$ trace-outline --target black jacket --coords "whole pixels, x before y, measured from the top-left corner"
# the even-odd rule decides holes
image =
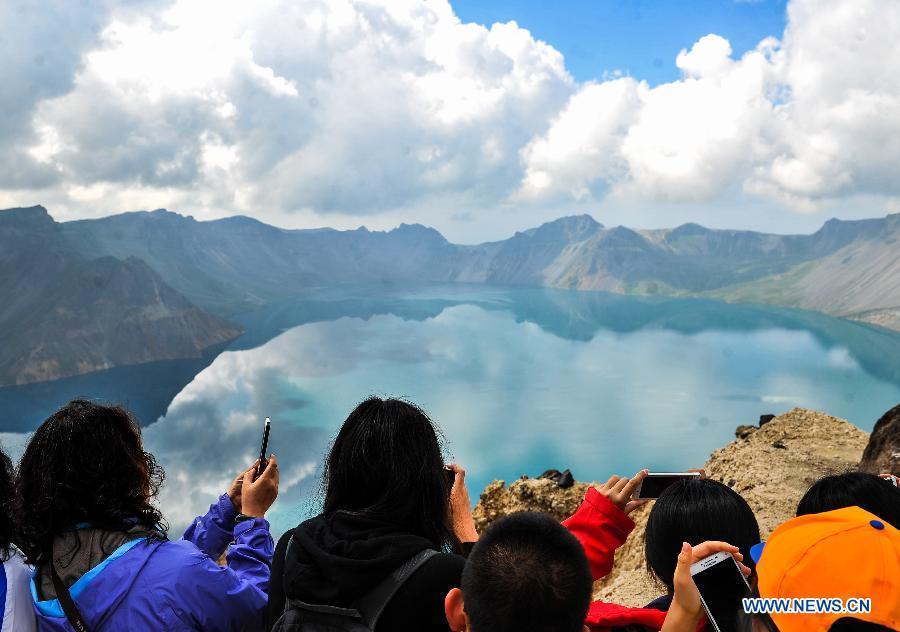
[[[270,585],[267,618],[269,628],[283,612],[286,595],[310,603],[345,607],[372,589],[386,576],[423,549],[434,548],[428,540],[405,532],[396,525],[356,513],[339,511],[327,517],[320,515],[303,523],[280,538],[275,550]],[[445,632],[449,631],[444,614],[444,598],[450,589],[459,586],[465,558],[456,554],[440,553],[427,561],[408,579],[387,606],[380,619],[376,631]],[[287,545],[292,535],[295,541],[292,551],[292,559],[286,559]]]

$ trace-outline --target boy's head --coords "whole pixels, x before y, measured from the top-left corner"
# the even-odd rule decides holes
[[[582,632],[591,597],[592,582],[588,561],[580,542],[553,518],[541,513],[521,512],[499,520],[482,535],[470,554],[463,572],[461,589],[452,589],[445,599],[446,616],[451,629],[457,632]]]

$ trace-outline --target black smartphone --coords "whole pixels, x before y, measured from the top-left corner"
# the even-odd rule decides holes
[[[649,473],[644,479],[632,495],[633,499],[657,499],[665,489],[681,480],[686,480],[695,479],[700,477],[700,472],[687,472],[673,473]]]
[[[737,632],[739,611],[742,607],[742,599],[751,595],[751,589],[735,559],[730,553],[720,552],[699,561],[691,566],[691,574],[700,594],[702,604],[710,622],[711,629],[717,632]]]
[[[266,417],[265,420],[264,429],[258,464],[257,463],[256,477],[259,477],[266,467],[267,463],[266,454],[267,454],[271,423],[270,418]]]

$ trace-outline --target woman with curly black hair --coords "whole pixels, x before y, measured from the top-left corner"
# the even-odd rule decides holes
[[[20,462],[17,485],[18,542],[36,571],[31,587],[40,630],[89,630],[93,632],[131,630],[238,630],[258,624],[264,611],[273,544],[264,515],[277,496],[278,472],[274,455],[260,477],[254,478],[255,467],[248,468],[203,516],[196,518],[180,541],[168,541],[166,523],[153,503],[165,475],[153,456],[143,449],[139,426],[127,410],[75,399],[52,415],[37,429]],[[225,568],[215,564],[231,541]]]
[[[28,587],[31,570],[26,566],[23,556],[13,543],[14,535],[13,509],[14,491],[14,474],[12,464],[8,456],[0,448],[0,632],[33,632],[35,628],[35,618]]]

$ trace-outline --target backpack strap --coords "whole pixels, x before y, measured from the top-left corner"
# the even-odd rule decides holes
[[[49,568],[52,581],[57,594],[57,598],[72,628],[77,632],[88,632],[88,629],[68,589],[57,573],[52,557],[49,561]]]
[[[285,613],[292,608],[298,608],[305,611],[319,614],[345,617],[360,620],[373,630],[387,605],[412,574],[434,556],[438,554],[437,550],[425,549],[418,553],[392,572],[371,590],[356,601],[350,609],[324,605],[311,604],[292,598],[285,598]],[[295,544],[293,534],[289,539],[285,555],[286,559],[290,559],[290,552]]]
[[[426,549],[421,551],[391,573],[372,590],[357,600],[354,604],[355,608],[361,615],[365,622],[371,630],[375,630],[377,622],[387,605],[408,579],[426,562],[439,553],[434,549]]]

